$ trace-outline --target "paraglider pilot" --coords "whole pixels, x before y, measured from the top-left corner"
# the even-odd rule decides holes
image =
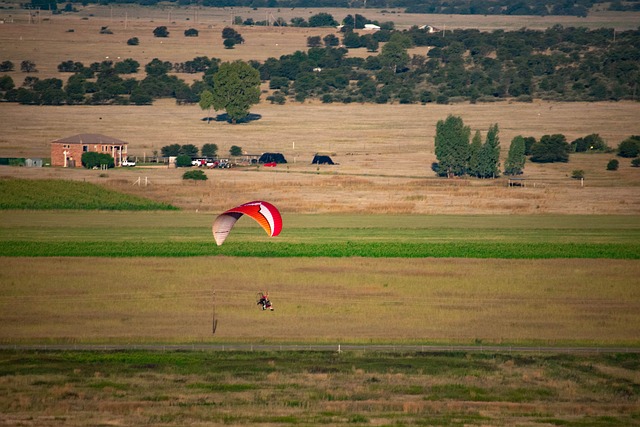
[[[266,310],[268,309],[273,311],[274,310],[272,305],[269,299],[269,296],[268,291],[263,291],[262,295],[257,304],[262,306],[262,310]]]

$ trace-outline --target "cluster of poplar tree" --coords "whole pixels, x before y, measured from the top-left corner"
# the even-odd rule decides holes
[[[432,169],[440,176],[461,176],[466,175],[481,178],[497,178],[500,174],[500,145],[498,124],[494,124],[489,127],[484,142],[478,129],[471,138],[471,127],[465,126],[461,117],[450,115],[444,120],[439,120],[436,126],[435,147],[435,153],[438,161],[432,165]],[[522,173],[526,159],[525,154],[525,139],[521,136],[517,136],[512,140],[505,166],[504,173],[510,175],[517,175]]]

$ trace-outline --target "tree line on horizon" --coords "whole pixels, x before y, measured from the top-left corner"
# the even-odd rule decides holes
[[[493,102],[509,99],[526,102],[536,99],[563,101],[637,100],[640,80],[640,29],[617,32],[611,29],[566,28],[558,25],[545,30],[529,30],[481,32],[473,29],[462,29],[442,34],[415,27],[408,30],[383,30],[361,34],[348,27],[339,38],[332,33],[323,38],[324,46],[313,40],[315,47],[263,61],[250,60],[246,63],[258,71],[260,80],[268,83],[272,92],[266,99],[272,103],[303,102],[308,99],[318,99],[325,103],[340,102],[403,103]],[[173,97],[180,103],[197,103],[205,90],[212,91],[216,83],[213,77],[221,65],[221,59],[203,57],[175,64],[155,58],[143,68],[147,75],[141,81],[127,75],[138,72],[140,65],[131,58],[116,62],[104,61],[87,65],[69,59],[58,66],[59,71],[71,73],[66,83],[57,78],[37,79],[37,64],[25,59],[20,67],[27,75],[24,82],[16,84],[8,75],[0,76],[0,93],[5,101],[27,104],[61,105],[66,104],[151,104],[155,98]],[[202,78],[189,85],[178,77],[178,73],[202,73]],[[372,54],[365,59],[346,55],[352,49],[368,49]],[[423,46],[430,47],[426,55],[410,55],[408,49]],[[15,65],[6,60],[0,62],[0,72],[12,71]]]
[[[443,14],[486,15],[535,15],[540,16],[555,15],[576,16],[585,17],[595,5],[603,9],[615,11],[640,11],[640,3],[618,0],[577,0],[560,2],[548,0],[426,0],[201,0],[200,6],[217,8],[228,7],[274,8],[355,8],[400,9],[407,13]],[[82,0],[82,5],[93,4],[110,5],[108,4],[137,4],[143,6],[154,6],[165,0]],[[31,0],[26,4],[29,8],[58,11],[58,4],[64,3],[66,9],[72,9],[67,6],[74,2],[55,0]],[[180,6],[188,6],[192,4],[191,0],[169,0]]]

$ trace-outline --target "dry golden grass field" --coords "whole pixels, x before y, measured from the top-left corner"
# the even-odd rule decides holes
[[[452,114],[461,116],[470,129],[485,133],[492,123],[499,124],[503,160],[514,135],[539,136],[561,132],[570,140],[598,132],[612,148],[631,134],[640,134],[640,103],[513,103],[433,105],[326,105],[315,102],[272,105],[264,100],[251,111],[262,119],[241,126],[201,121],[207,115],[197,106],[178,106],[171,100],[161,100],[148,107],[120,106],[45,107],[0,103],[0,156],[49,157],[49,141],[79,133],[101,133],[128,141],[130,154],[143,161],[164,145],[217,143],[222,155],[235,144],[251,155],[269,151],[283,152],[289,163],[272,170],[254,167],[228,171],[207,171],[210,180],[204,184],[183,184],[180,171],[154,167],[110,171],[105,177],[94,171],[46,169],[36,170],[1,168],[0,174],[38,178],[49,177],[95,181],[126,191],[143,194],[190,209],[213,210],[250,198],[267,197],[292,212],[370,212],[383,200],[385,211],[404,213],[546,213],[635,214],[640,213],[640,173],[623,158],[619,171],[605,171],[612,154],[573,155],[568,163],[547,165],[526,164],[527,188],[508,188],[505,179],[484,181],[435,179],[429,167],[435,159],[433,145],[436,122]],[[57,64],[70,59],[87,65],[95,61],[135,58],[142,66],[155,57],[176,63],[204,55],[229,60],[261,60],[306,49],[306,38],[311,35],[325,35],[334,29],[263,27],[237,27],[247,42],[233,50],[223,49],[220,33],[233,14],[256,19],[272,14],[286,18],[310,15],[321,10],[163,9],[89,6],[76,14],[31,17],[20,9],[0,9],[0,59],[18,63],[29,59],[37,64],[39,78],[67,76],[57,72]],[[596,27],[635,28],[640,14],[595,13],[586,18],[559,18],[414,15],[393,11],[355,10],[370,18],[395,21],[399,29],[425,21],[450,28],[475,27],[485,30],[497,28],[545,28],[556,23]],[[339,165],[317,167],[310,164],[314,152],[328,151]],[[169,26],[170,38],[153,38],[152,29],[159,25]],[[570,178],[573,170],[585,170],[584,186]],[[182,32],[191,26],[200,29],[200,37],[184,38]],[[10,74],[19,85],[27,74],[17,71]],[[127,46],[126,39],[139,36],[140,46]],[[330,10],[339,19],[354,10]],[[131,185],[140,178],[151,184],[143,188]],[[98,34],[101,26],[108,26],[115,34]],[[182,74],[178,76],[188,81],[200,76]]]
[[[450,114],[460,115],[471,128],[485,132],[492,123],[498,123],[504,160],[511,139],[518,134],[540,137],[545,134],[564,133],[569,140],[598,132],[612,147],[631,134],[640,134],[640,104],[634,103],[514,103],[434,106],[289,104],[278,106],[263,103],[251,109],[263,119],[244,125],[202,122],[203,112],[196,106],[177,106],[167,99],[148,107],[123,106],[119,107],[39,107],[0,103],[0,114],[3,118],[0,139],[0,155],[48,157],[50,140],[79,133],[100,133],[127,140],[130,144],[130,152],[141,160],[171,143],[202,145],[213,141],[223,153],[235,144],[249,153],[282,152],[290,163],[273,168],[253,167],[206,171],[209,181],[195,184],[182,182],[182,170],[159,167],[112,170],[105,174],[98,171],[54,169],[0,168],[0,176],[75,179],[99,182],[117,189],[173,203],[183,208],[217,211],[230,204],[256,198],[267,198],[290,212],[368,212],[478,214],[501,213],[640,214],[640,172],[626,159],[621,159],[619,171],[607,171],[605,167],[614,154],[573,154],[568,163],[544,164],[528,163],[525,167],[526,188],[508,188],[506,180],[437,179],[429,167],[435,159],[433,142],[436,122]],[[330,151],[338,165],[310,165],[316,151]],[[585,170],[584,184],[571,178],[572,170]],[[133,185],[139,178],[149,184],[145,187]]]

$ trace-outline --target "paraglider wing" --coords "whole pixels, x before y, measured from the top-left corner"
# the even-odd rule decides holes
[[[246,214],[259,223],[270,237],[276,236],[281,232],[282,226],[282,219],[280,214],[276,207],[267,202],[261,201],[253,201],[228,210],[219,215],[215,220],[212,227],[214,238],[218,246],[222,244],[239,218]]]

